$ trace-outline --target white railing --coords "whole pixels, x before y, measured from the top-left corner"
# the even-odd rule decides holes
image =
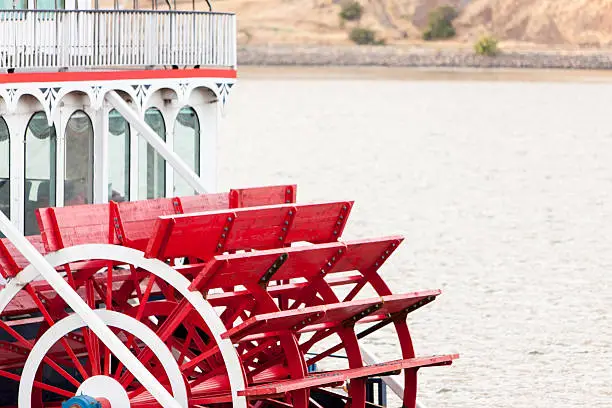
[[[168,66],[197,66],[236,67],[236,26],[235,15],[223,13],[170,11],[78,10],[55,10],[51,11],[33,10],[0,10],[0,69],[42,69]]]

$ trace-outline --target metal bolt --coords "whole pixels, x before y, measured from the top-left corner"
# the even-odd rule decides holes
[[[292,216],[293,214],[292,210],[291,212],[290,210],[288,213],[289,216]]]
[[[222,238],[226,238],[226,234],[224,232],[221,236]]]
[[[333,234],[336,235],[339,233],[335,230],[334,232],[333,230]]]
[[[341,208],[345,211],[348,209],[346,208],[348,207],[344,206]]]
[[[228,217],[227,220],[229,222],[231,222],[233,220],[232,217]]]

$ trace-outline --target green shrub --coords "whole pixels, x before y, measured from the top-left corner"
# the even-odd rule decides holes
[[[456,35],[456,31],[452,23],[458,14],[456,9],[450,6],[441,6],[430,12],[428,20],[428,26],[423,35],[423,40],[428,40],[445,39],[453,37]]]
[[[480,38],[474,45],[474,49],[477,55],[488,56],[494,56],[499,53],[498,44],[498,40],[491,36],[486,35]]]
[[[356,1],[351,1],[343,3],[341,10],[339,14],[342,20],[351,21],[356,21],[360,20],[363,14],[363,6]]]
[[[384,45],[385,41],[381,39],[377,39],[374,31],[366,28],[356,27],[351,30],[349,36],[350,40],[359,45]]]

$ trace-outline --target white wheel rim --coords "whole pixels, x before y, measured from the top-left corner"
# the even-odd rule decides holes
[[[157,259],[147,259],[142,252],[128,247],[106,244],[85,244],[66,248],[46,255],[45,260],[54,267],[87,259],[108,260],[133,265],[149,272],[171,285],[186,299],[187,299],[202,318],[210,330],[222,356],[230,385],[232,398],[232,405],[236,408],[247,408],[246,397],[237,394],[245,389],[245,381],[240,360],[237,353],[230,340],[221,338],[221,334],[226,331],[225,326],[211,305],[204,298],[200,292],[189,291],[190,281],[168,265]],[[0,291],[0,314],[22,288],[36,279],[40,275],[33,266],[29,264]]]
[[[172,354],[161,339],[148,327],[135,319],[118,312],[100,309],[94,311],[104,322],[108,326],[118,328],[132,334],[145,343],[160,361],[169,379],[174,399],[183,407],[188,408],[188,400],[187,391],[179,367]],[[23,408],[31,408],[31,397],[36,373],[48,351],[65,335],[86,325],[79,315],[74,314],[58,321],[45,332],[37,341],[27,358],[19,385],[18,407]],[[97,395],[85,394],[94,397],[105,397],[110,401],[113,408],[129,408],[130,404],[126,393],[114,393],[115,386],[105,389],[96,387],[104,384],[91,384],[95,381],[104,382],[99,377],[106,378],[110,381],[117,382],[110,377],[96,376],[85,380],[75,395],[80,395],[83,391],[101,389]]]

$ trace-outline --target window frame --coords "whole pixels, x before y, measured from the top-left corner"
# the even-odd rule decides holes
[[[176,116],[174,124],[173,141],[173,150],[181,159],[185,161],[185,158],[180,155],[177,149],[177,143],[180,139],[181,136],[177,130],[177,125],[181,114],[185,109],[194,115],[196,127],[193,129],[195,133],[195,144],[192,153],[194,156],[192,157],[194,164],[192,169],[199,177],[201,174],[201,154],[202,150],[201,135],[201,125],[200,118],[195,108],[189,105],[184,105],[179,111]],[[177,180],[181,180],[181,184],[186,182],[180,177],[181,176],[174,171],[173,178],[173,195],[179,196],[182,195],[192,195],[198,192],[191,190],[191,193],[181,194],[176,190],[177,184]]]
[[[84,194],[85,192],[85,202],[81,204],[93,204],[95,195],[95,129],[91,118],[83,109],[78,109],[71,113],[65,125],[64,130],[63,172],[63,181],[64,185],[63,200],[64,206],[68,205],[69,198],[66,193],[71,190],[74,185],[68,183],[73,181],[67,177],[70,148],[78,143],[69,143],[69,130],[73,119],[77,115],[83,115],[87,122],[87,125],[84,129],[90,132],[83,131],[83,135],[89,135],[89,141],[88,145],[89,156],[87,161],[88,167],[86,176]]]
[[[32,233],[27,230],[27,226],[35,225],[35,213],[36,209],[43,208],[50,206],[55,206],[57,202],[57,187],[58,179],[57,174],[58,152],[58,142],[57,131],[54,124],[48,125],[48,118],[45,111],[42,110],[32,113],[27,123],[24,134],[23,159],[23,201],[22,205],[24,213],[23,218],[23,227],[24,235],[36,235],[39,231]],[[32,183],[28,189],[27,185],[29,180],[38,180],[34,178],[28,178],[28,134],[35,138],[42,140],[49,138],[51,139],[49,154],[49,186],[48,203],[44,206],[33,206],[31,213],[28,210],[29,196],[30,198]],[[38,137],[31,127],[35,119],[47,124],[45,132],[49,132],[48,136],[42,139]],[[28,224],[28,216],[33,217]],[[40,183],[37,188],[37,195],[40,187]]]

